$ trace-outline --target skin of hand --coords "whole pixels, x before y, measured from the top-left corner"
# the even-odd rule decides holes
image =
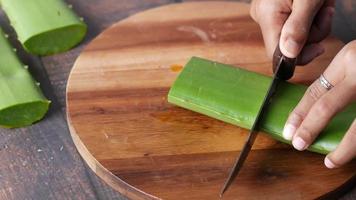
[[[272,58],[275,49],[279,42],[281,51],[284,55],[290,58],[295,58],[300,54],[298,58],[298,65],[305,65],[324,52],[324,47],[319,43],[329,35],[331,28],[332,19],[334,12],[334,8],[335,0],[269,0],[253,0],[251,4],[250,13],[251,17],[259,24],[263,37],[268,56]]]
[[[309,87],[301,100],[288,117],[283,133],[284,138],[292,141],[294,148],[301,151],[306,149],[316,138],[323,129],[330,121],[334,115],[344,109],[349,104],[356,102],[356,69],[355,65],[356,61],[356,39],[344,46],[344,47],[336,56],[323,74],[324,76],[334,87],[329,90],[326,89],[321,85],[319,80],[317,80],[311,85]],[[336,168],[348,162],[356,157],[356,118],[354,120],[341,142],[335,150],[325,157],[324,163],[327,168]]]
[[[290,0],[253,0],[251,6],[250,13],[252,17],[260,26],[268,55],[271,59],[278,43],[283,54],[288,57],[294,58],[299,55],[298,64],[303,65],[308,63],[325,51],[320,42],[326,38],[330,32],[331,28],[332,17],[334,13],[334,0],[300,0],[296,1]],[[294,147],[299,150],[306,150],[336,113],[340,111],[349,104],[356,101],[356,41],[352,41],[343,48],[337,55],[323,74],[326,79],[335,87],[329,90],[323,88],[318,79],[311,85],[299,103],[289,116],[283,131],[284,139],[291,140]],[[348,162],[356,157],[356,118],[354,120],[341,142],[335,150],[325,157],[324,163],[327,168],[336,168]]]

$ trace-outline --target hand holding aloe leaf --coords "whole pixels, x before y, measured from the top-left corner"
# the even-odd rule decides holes
[[[335,0],[296,1],[288,0],[277,0],[272,3],[268,0],[253,0],[251,8],[251,16],[260,26],[264,38],[267,54],[271,56],[271,49],[275,47],[277,43],[280,43],[280,48],[283,54],[291,58],[296,58],[300,53],[301,57],[299,64],[306,64],[323,53],[324,49],[321,43],[330,33],[335,6]],[[337,113],[342,111],[348,105],[353,104],[356,100],[356,68],[353,66],[356,61],[356,41],[352,41],[341,50],[320,78],[313,83],[308,89],[304,96],[290,115],[284,129],[284,136],[286,140],[291,140],[294,147],[299,150],[305,150],[322,134],[323,130],[330,122]],[[337,148],[325,158],[325,165],[329,168],[334,168],[344,164],[356,157],[356,121],[354,116],[353,121],[348,130],[345,130],[345,136]]]

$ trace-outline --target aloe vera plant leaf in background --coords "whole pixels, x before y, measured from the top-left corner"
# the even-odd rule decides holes
[[[204,114],[209,116],[247,129],[251,128],[262,102],[272,78],[253,72],[195,57],[193,57],[186,65],[171,88],[168,95],[168,101],[184,108]],[[261,124],[261,129],[276,139],[283,142],[291,144],[282,137],[283,128],[289,114],[294,108],[302,97],[308,87],[303,85],[299,85],[283,82],[279,86],[275,95],[274,95]],[[310,147],[310,151],[326,154],[334,150],[339,143],[356,116],[356,104],[354,103],[338,114],[334,118]]]
[[[40,89],[28,71],[27,66],[23,65],[13,50],[13,49],[7,40],[2,30],[0,28],[0,126],[10,128],[26,126],[31,124],[41,119],[47,112],[50,102],[45,98]]]
[[[48,55],[66,51],[78,44],[85,36],[87,29],[86,25],[73,11],[70,5],[67,5],[63,0],[0,0],[1,7],[4,10],[17,34],[19,40],[27,51],[33,54],[40,55]]]

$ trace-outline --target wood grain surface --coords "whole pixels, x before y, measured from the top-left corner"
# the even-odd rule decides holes
[[[136,13],[148,9],[177,2],[200,1],[198,0],[79,0],[65,0],[68,4],[72,4],[75,11],[84,18],[89,27],[89,32],[84,42],[70,51],[60,54],[44,57],[32,56],[24,52],[22,48],[16,41],[16,35],[13,31],[2,11],[0,9],[0,26],[9,34],[12,41],[24,63],[30,66],[29,70],[40,83],[45,95],[51,99],[53,103],[50,112],[44,120],[30,127],[12,130],[0,129],[0,179],[0,199],[13,200],[31,199],[38,200],[64,199],[89,200],[101,199],[110,200],[127,199],[114,190],[93,172],[80,157],[72,141],[64,118],[66,105],[65,100],[65,89],[69,73],[77,57],[85,46],[102,31],[118,21]],[[356,38],[356,2],[352,0],[337,0],[333,23],[333,34],[343,41],[347,42]],[[339,199],[352,200],[356,199],[356,187]],[[230,0],[234,2],[248,2],[251,0]]]
[[[248,5],[230,2],[205,2],[172,5],[158,8],[135,15],[110,27],[91,42],[78,58],[69,78],[67,89],[67,114],[72,137],[80,153],[91,169],[105,181],[121,193],[133,199],[151,199],[155,198],[174,199],[217,199],[219,190],[246,137],[246,130],[170,105],[165,101],[168,90],[181,68],[191,56],[199,56],[239,66],[266,74],[271,74],[270,62],[265,56],[262,39],[258,27],[248,16]],[[289,147],[273,140],[266,135],[260,134],[239,179],[226,194],[223,199],[287,199],[310,199],[319,197],[341,188],[340,186],[350,180],[344,187],[354,184],[353,176],[356,162],[335,170],[327,170],[323,165],[323,156],[312,153],[295,151]],[[330,38],[325,43],[327,53],[305,68],[298,68],[293,82],[309,83],[318,77],[342,45],[337,40]]]

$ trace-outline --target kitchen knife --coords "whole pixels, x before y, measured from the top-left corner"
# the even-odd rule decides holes
[[[289,79],[293,76],[296,63],[297,59],[295,58],[289,58],[283,55],[280,50],[279,45],[277,45],[276,49],[273,56],[273,63],[272,61],[274,75],[272,81],[261,105],[249,134],[242,150],[238,158],[235,162],[223,187],[221,191],[220,196],[221,197],[235,179],[242,167],[250,151],[258,133],[259,127],[263,117],[270,102],[271,97],[273,96],[277,89],[280,82]]]

